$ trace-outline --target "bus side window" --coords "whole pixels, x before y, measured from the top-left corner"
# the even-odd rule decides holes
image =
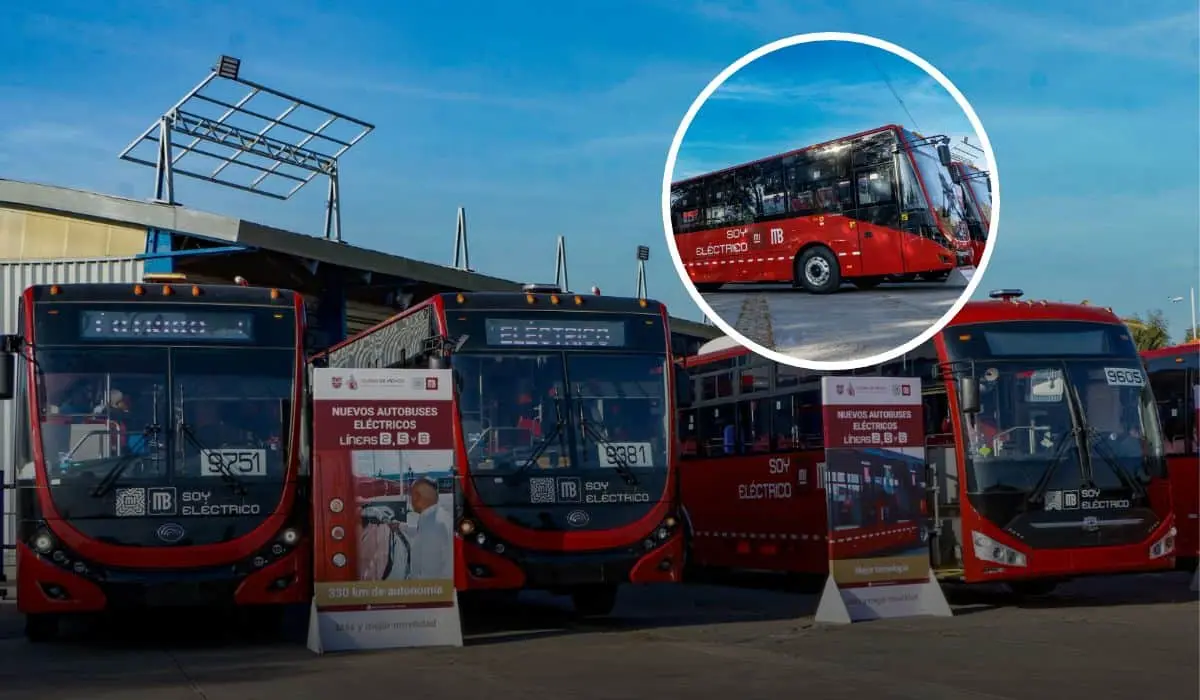
[[[759,173],[756,179],[756,189],[761,201],[759,219],[766,219],[787,213],[787,188],[784,181],[784,173],[781,160],[773,159],[760,165]]]
[[[699,446],[698,441],[699,433],[697,423],[697,409],[685,409],[679,413],[678,426],[680,445],[680,456],[684,459],[691,459],[699,456]]]
[[[703,226],[703,219],[701,215],[703,210],[703,181],[693,181],[672,189],[671,196],[672,217],[674,230],[677,234],[695,230]]]
[[[700,448],[700,455],[708,457],[732,456],[738,453],[738,445],[736,437],[736,427],[733,403],[714,406],[705,406],[699,410],[698,432],[699,436],[697,441]]]
[[[737,426],[743,453],[748,454],[765,453],[771,451],[771,413],[769,409],[769,399],[741,400],[737,405],[738,417]]]
[[[1167,455],[1184,455],[1190,453],[1189,447],[1195,445],[1195,406],[1189,406],[1192,388],[1189,384],[1186,369],[1158,371],[1151,375],[1151,383],[1158,407],[1164,442],[1164,449]]]
[[[736,197],[734,203],[737,208],[735,214],[737,223],[752,223],[758,219],[760,212],[760,200],[757,187],[758,175],[760,169],[758,165],[747,165],[734,172],[735,190]]]
[[[801,449],[817,449],[822,447],[824,441],[822,413],[823,409],[820,388],[819,377],[807,377],[795,399],[795,413],[800,445]]]
[[[798,449],[798,433],[793,406],[795,398],[789,394],[774,396],[768,400],[771,411],[771,418],[770,423],[775,451],[787,451]]]

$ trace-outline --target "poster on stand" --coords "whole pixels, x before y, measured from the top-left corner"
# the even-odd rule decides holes
[[[462,633],[455,589],[453,515],[456,490],[451,370],[317,368],[313,370],[312,470],[314,527],[314,594],[307,646],[315,652],[424,646],[462,646]]]
[[[926,457],[920,379],[899,377],[856,377],[835,376],[822,378],[822,407],[826,458],[822,482],[826,495],[828,526],[829,574],[816,617],[819,622],[841,623],[918,615],[951,615],[949,608],[931,569],[926,528]]]

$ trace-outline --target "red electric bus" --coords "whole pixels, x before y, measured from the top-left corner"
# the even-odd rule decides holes
[[[1178,530],[1177,549],[1180,568],[1195,569],[1200,551],[1200,446],[1197,441],[1200,425],[1200,343],[1191,343],[1142,353],[1158,405],[1164,433],[1167,467],[1171,482]]]
[[[16,429],[11,459],[15,469],[17,606],[26,617],[26,634],[35,642],[55,636],[62,615],[134,607],[239,605],[253,612],[278,612],[282,604],[307,602],[311,594],[306,499],[296,444],[304,379],[304,315],[301,296],[291,291],[234,286],[193,285],[173,275],[146,278],[143,283],[35,285],[20,297],[18,334],[4,337],[0,397],[16,400]]]
[[[813,293],[834,293],[844,281],[866,289],[887,281],[946,280],[954,267],[969,264],[971,255],[960,192],[951,180],[949,139],[943,136],[925,137],[892,125],[671,184],[670,206],[676,245],[692,281],[702,293],[716,290],[728,283],[791,283]]]
[[[959,188],[964,206],[965,220],[972,253],[972,265],[979,265],[987,244],[991,214],[991,176],[972,164],[960,161],[953,161],[950,166],[951,177]]]
[[[922,377],[929,488],[920,525],[857,533],[886,549],[911,539],[914,528],[929,542],[933,568],[939,579],[969,583],[1002,581],[1021,594],[1049,593],[1062,580],[1084,575],[1157,570],[1174,566],[1175,526],[1157,411],[1129,331],[1110,310],[1068,304],[1019,301],[1019,290],[993,292],[994,301],[970,302],[932,342],[903,358],[853,374]],[[769,363],[725,338],[686,362],[695,400],[680,411],[681,456],[680,481],[690,565],[819,574],[828,572],[826,496],[819,480],[824,460],[820,373]]]
[[[514,591],[527,588],[570,594],[579,613],[605,616],[614,605],[618,584],[679,580],[684,545],[676,516],[674,405],[669,321],[664,305],[654,301],[565,293],[552,286],[528,285],[524,293],[442,293],[314,357],[314,365],[347,368],[388,367],[451,367],[455,380],[457,474],[461,485],[456,517],[456,585],[459,591]]]

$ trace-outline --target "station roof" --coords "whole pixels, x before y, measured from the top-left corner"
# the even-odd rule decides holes
[[[319,296],[324,280],[315,276],[315,264],[343,270],[347,298],[352,301],[394,307],[396,291],[412,294],[414,303],[436,293],[448,291],[520,291],[520,282],[398,256],[244,220],[168,204],[21,181],[0,179],[0,206],[49,212],[95,220],[118,222],[168,232],[181,239],[173,244],[174,249],[200,252],[207,247],[240,246],[248,252],[234,256],[198,256],[181,263],[180,271],[229,280],[242,273],[255,284],[286,287]],[[672,318],[673,329],[677,334],[707,339],[720,333],[715,328],[683,319]]]

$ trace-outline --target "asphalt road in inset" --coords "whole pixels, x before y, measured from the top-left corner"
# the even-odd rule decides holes
[[[773,350],[801,359],[816,361],[846,361],[877,355],[902,345],[921,334],[944,315],[965,291],[965,285],[949,282],[885,285],[866,291],[846,287],[834,294],[814,295],[787,285],[727,285],[718,292],[703,294],[704,298],[717,314],[749,338]]]
[[[206,617],[183,621],[166,616],[101,624],[82,637],[47,645],[30,645],[20,635],[19,618],[10,606],[0,607],[0,698],[7,700],[187,700],[435,698],[625,698],[752,699],[800,696],[825,699],[991,700],[1112,699],[1194,700],[1197,696],[1198,607],[1184,573],[1091,580],[1071,584],[1044,601],[1021,603],[995,592],[970,592],[953,596],[955,618],[911,618],[828,628],[811,623],[816,597],[774,588],[703,585],[646,587],[624,591],[613,619],[580,622],[553,598],[536,598],[497,612],[468,614],[466,648],[415,649],[313,656],[297,643],[244,641],[234,629]],[[742,583],[759,587],[776,580],[764,579]]]

